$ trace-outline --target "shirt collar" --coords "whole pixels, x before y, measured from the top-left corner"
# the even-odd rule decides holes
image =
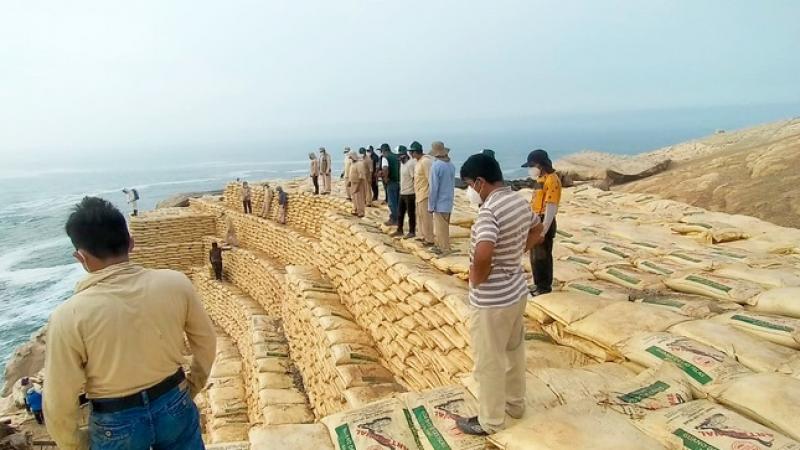
[[[142,270],[142,268],[130,262],[124,262],[109,266],[101,270],[87,274],[85,277],[78,282],[75,288],[75,292],[76,294],[89,288],[103,281],[120,274],[131,274]]]

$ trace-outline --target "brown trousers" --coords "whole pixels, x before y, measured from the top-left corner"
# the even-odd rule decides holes
[[[435,234],[435,243],[438,248],[444,252],[450,252],[449,221],[450,223],[450,213],[441,213],[435,212],[433,215]]]
[[[365,214],[365,185],[363,181],[356,182],[351,182],[350,187],[350,193],[352,200],[354,211],[354,213],[360,217],[363,217]]]

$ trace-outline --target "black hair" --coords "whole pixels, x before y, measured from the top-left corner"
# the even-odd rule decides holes
[[[483,178],[490,183],[494,183],[503,181],[503,175],[499,163],[493,158],[485,154],[475,154],[469,157],[460,168],[460,176],[462,180],[467,179],[475,180],[479,177]]]
[[[80,203],[75,206],[66,223],[65,230],[75,248],[84,250],[96,257],[102,259],[120,256],[127,254],[130,242],[130,238],[125,217],[116,207],[106,200],[96,197],[84,197]]]
[[[212,242],[212,247],[217,247],[218,245],[218,243],[216,242]]]

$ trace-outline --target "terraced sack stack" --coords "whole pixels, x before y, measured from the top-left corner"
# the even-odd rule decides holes
[[[391,372],[381,365],[379,353],[375,350],[373,341],[352,319],[350,312],[344,306],[332,285],[323,278],[315,268],[290,266],[287,269],[287,294],[284,304],[283,315],[291,349],[301,373],[316,416],[321,417],[363,404],[401,390],[395,382]]]
[[[148,267],[178,270],[187,274],[192,268],[203,264],[202,245],[201,241],[203,236],[216,233],[216,223],[214,215],[182,208],[168,208],[145,213],[141,215],[130,219],[130,230],[135,242],[135,247],[130,256],[132,262]]]
[[[241,373],[242,360],[234,342],[222,332],[218,331],[216,360],[208,381],[207,388],[202,395],[206,400],[206,406],[203,416],[209,443],[233,442],[246,440],[250,426],[245,399],[245,391]]]

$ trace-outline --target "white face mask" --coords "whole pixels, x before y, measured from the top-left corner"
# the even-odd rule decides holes
[[[467,197],[471,204],[478,206],[482,205],[483,201],[483,200],[480,195],[472,186],[468,186],[466,193]]]
[[[541,169],[537,167],[530,167],[529,170],[529,176],[533,179],[538,179],[541,174]]]

